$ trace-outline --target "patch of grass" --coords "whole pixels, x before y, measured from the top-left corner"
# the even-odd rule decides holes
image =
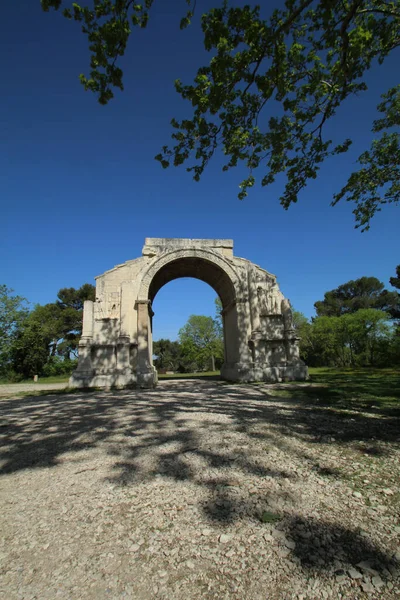
[[[265,511],[261,514],[260,519],[261,523],[273,523],[278,522],[282,518],[281,516],[276,514],[269,511]]]
[[[220,371],[205,371],[207,372],[189,373],[185,373],[163,374],[159,374],[158,377],[160,380],[169,379],[196,379],[211,378],[211,377],[215,378],[219,378],[220,374]]]
[[[43,384],[63,383],[67,384],[69,379],[70,375],[58,375],[60,376],[42,377],[39,378],[38,383]],[[0,385],[11,385],[15,383],[18,384],[34,384],[33,378],[28,379],[24,379],[17,382],[13,381],[8,381],[4,379],[0,379]]]
[[[400,414],[400,371],[395,369],[380,369],[368,368],[346,369],[320,368],[309,368],[310,380],[299,386],[297,381],[295,388],[291,389],[291,384],[287,384],[284,389],[271,390],[271,395],[296,398],[320,405],[324,405],[344,409],[373,412],[382,412],[395,416]]]

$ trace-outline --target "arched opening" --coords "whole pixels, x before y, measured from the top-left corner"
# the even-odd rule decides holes
[[[218,265],[210,261],[203,258],[193,257],[184,257],[169,262],[161,267],[155,274],[149,287],[148,298],[152,304],[156,295],[161,288],[169,282],[178,278],[187,277],[195,278],[209,284],[220,298],[224,309],[228,307],[235,299],[235,291],[233,282],[225,271]]]
[[[224,350],[223,325],[221,311],[221,301],[213,288],[206,283],[190,276],[176,279],[161,287],[152,302],[152,312],[153,363],[161,377],[177,375],[183,376],[190,373],[202,376],[207,372],[213,372],[214,377],[218,375],[224,361]]]
[[[183,256],[171,257],[166,261],[159,260],[144,277],[144,283],[142,287],[140,305],[142,309],[138,311],[138,337],[139,341],[138,356],[138,374],[147,385],[151,377],[155,383],[157,377],[153,363],[152,321],[153,314],[152,305],[159,290],[168,283],[181,277],[189,277],[201,280],[211,286],[222,302],[222,319],[224,335],[224,362],[221,371],[222,376],[228,371],[229,367],[237,362],[239,358],[239,328],[236,301],[237,292],[234,278],[225,267],[223,259],[217,262],[213,257],[208,258],[207,253],[200,253],[194,252],[192,256]],[[145,309],[148,314],[144,315]]]

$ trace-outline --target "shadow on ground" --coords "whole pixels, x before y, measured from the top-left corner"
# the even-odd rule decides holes
[[[316,404],[340,408],[347,408],[374,413],[381,415],[400,417],[400,374],[398,370],[365,368],[336,370],[327,368],[312,374],[311,379],[312,385],[307,384],[294,384],[297,390],[297,397]]]
[[[282,464],[270,468],[251,453],[252,440],[265,441],[266,446],[276,445],[289,453],[295,450],[284,440],[295,439],[313,444],[325,443],[326,436],[331,436],[335,445],[361,443],[369,452],[383,453],[381,441],[398,445],[400,434],[398,416],[335,411],[329,407],[286,398],[275,399],[261,386],[240,386],[207,381],[191,380],[162,382],[155,390],[80,393],[8,400],[0,403],[1,465],[0,474],[9,474],[24,469],[56,466],[62,454],[100,447],[115,460],[109,480],[120,486],[134,485],[157,476],[179,481],[193,482],[207,491],[209,500],[202,505],[203,512],[210,521],[229,524],[245,516],[259,522],[262,515],[247,495],[231,493],[239,485],[231,475],[235,471],[254,478],[295,479],[296,475]],[[392,564],[389,555],[353,530],[320,520],[296,518],[282,511],[277,517],[281,526],[295,542],[293,552],[305,567],[325,569],[339,557],[353,564],[368,558],[380,569]],[[334,472],[324,473],[322,467],[315,463],[313,467],[322,474],[336,476]]]

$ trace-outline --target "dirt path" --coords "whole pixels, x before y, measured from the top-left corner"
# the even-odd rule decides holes
[[[237,598],[241,600],[333,599],[396,598],[400,597],[399,422],[389,416],[343,412],[271,396],[272,390],[262,386],[246,386],[194,380],[162,382],[155,390],[81,393],[1,400],[0,528],[2,537],[0,597],[8,600],[81,599],[189,600]]]

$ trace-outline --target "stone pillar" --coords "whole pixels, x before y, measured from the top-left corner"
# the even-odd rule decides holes
[[[120,318],[120,338],[126,338],[131,339],[133,330],[134,302],[134,298],[132,290],[132,284],[130,281],[126,281],[121,284]]]
[[[156,383],[157,380],[156,371],[151,362],[149,343],[151,333],[150,328],[149,310],[150,300],[138,299],[135,304],[138,319],[137,332],[138,340],[137,363],[137,383],[139,387],[153,387]]]
[[[226,348],[225,362],[221,370],[221,376],[226,380],[251,381],[252,357],[249,342],[250,319],[248,299],[243,297],[243,299],[235,300],[223,310],[225,332]]]
[[[83,319],[82,338],[93,338],[94,314],[94,302],[89,300],[84,301],[83,315]]]
[[[94,302],[89,300],[84,301],[82,336],[79,343],[79,352],[78,371],[92,375],[91,347],[93,340],[94,318]]]
[[[297,363],[300,359],[299,348],[299,344],[300,338],[297,337],[294,329],[285,331],[285,340],[287,360],[289,364],[293,363]]]
[[[130,341],[128,336],[119,336],[117,343],[117,368],[119,372],[125,372],[130,371]]]
[[[247,298],[236,299],[237,318],[239,349],[239,359],[247,368],[251,362],[251,354],[249,346],[249,342],[251,330],[249,302]]]
[[[251,319],[251,325],[252,331],[258,331],[261,327],[259,310],[257,290],[257,285],[256,272],[254,268],[251,268],[249,274],[249,299]]]
[[[78,364],[77,368],[73,373],[69,381],[69,385],[72,387],[90,387],[93,374],[93,367],[91,357],[91,348],[93,340],[94,318],[94,305],[93,301],[84,301],[83,317],[82,336],[79,342],[78,351]]]
[[[132,371],[130,361],[131,335],[130,334],[132,326],[133,301],[132,296],[131,286],[130,282],[123,282],[121,286],[120,319],[120,329],[116,347],[117,352],[116,361],[118,376],[118,381],[124,382],[127,385],[132,383]]]

